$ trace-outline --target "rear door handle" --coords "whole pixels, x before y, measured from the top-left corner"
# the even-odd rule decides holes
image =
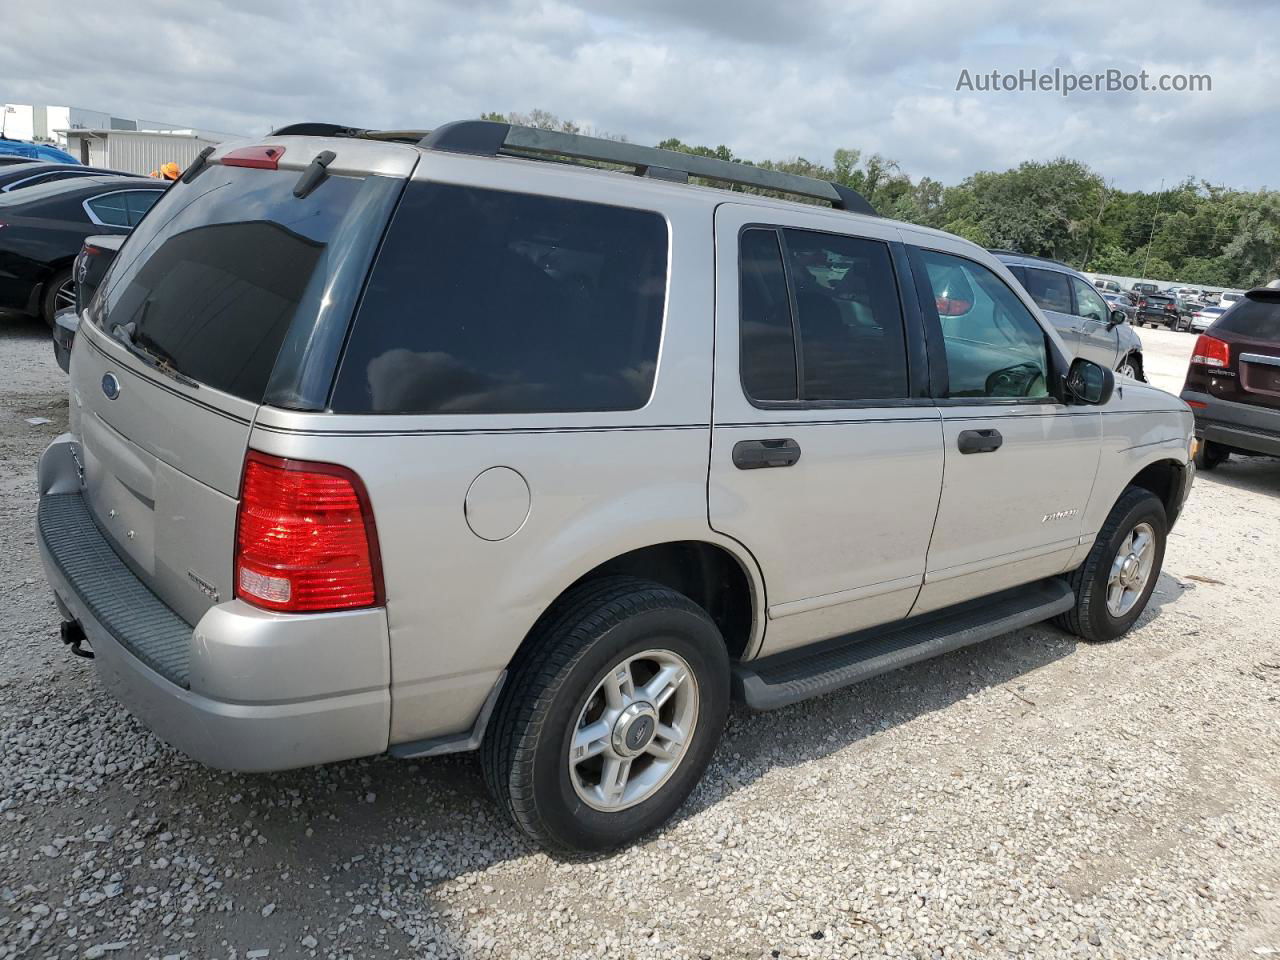
[[[784,467],[793,465],[800,459],[801,451],[799,444],[793,439],[772,439],[739,441],[732,447],[732,461],[737,468],[745,470],[773,467]]]
[[[979,430],[966,430],[961,432],[958,437],[958,449],[963,454],[986,453],[997,451],[1002,445],[1003,439],[999,431],[994,429],[983,429]]]

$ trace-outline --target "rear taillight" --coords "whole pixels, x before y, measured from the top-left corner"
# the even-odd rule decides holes
[[[1211,367],[1224,368],[1230,365],[1230,345],[1206,334],[1201,334],[1196,342],[1191,359],[1191,364],[1200,364]]]
[[[1137,307],[1141,308],[1146,306],[1147,302],[1144,298],[1140,298],[1137,302]]]
[[[222,165],[268,169],[274,170],[278,168],[278,162],[284,151],[284,146],[263,146],[242,147],[227,153],[220,160]]]
[[[337,465],[279,458],[250,450],[246,457],[237,522],[235,569],[236,595],[250,604],[281,612],[313,612],[376,606],[384,602],[376,529],[366,490],[356,473]]]

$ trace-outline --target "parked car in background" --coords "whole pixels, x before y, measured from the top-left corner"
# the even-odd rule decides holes
[[[66,164],[79,164],[78,160],[69,154],[53,146],[5,138],[0,138],[0,155],[6,155]]]
[[[1203,332],[1224,313],[1226,308],[1206,304],[1202,304],[1195,309],[1189,320],[1189,328],[1194,332]]]
[[[1141,618],[1160,576],[1166,541],[1191,488],[1192,415],[1178,399],[1076,355],[998,259],[959,236],[879,217],[859,194],[839,184],[621,142],[466,120],[419,134],[285,135],[219,146],[168,191],[130,237],[84,316],[71,363],[69,430],[52,441],[38,464],[37,541],[69,644],[90,643],[99,680],[84,696],[115,696],[164,739],[206,764],[255,772],[388,753],[406,759],[475,749],[498,814],[557,854],[617,848],[661,826],[691,794],[717,747],[732,699],[759,710],[785,706],[1048,618],[1088,641],[1115,641]],[[530,158],[530,149],[640,170],[658,169],[826,200],[832,208]]]
[[[1219,296],[1218,302],[1222,307],[1227,307],[1244,299],[1245,293],[1238,291],[1223,291]]]
[[[56,312],[75,304],[75,283],[71,267],[87,236],[98,234],[127,234],[170,184],[146,178],[110,176],[90,176],[42,184],[0,195],[0,307],[42,317],[52,329]]]
[[[1131,286],[1130,291],[1135,299],[1140,299],[1149,294],[1159,293],[1158,287],[1155,283],[1139,282]]]
[[[126,173],[109,169],[40,161],[36,161],[18,165],[13,165],[0,168],[0,193],[6,193],[35,186],[42,183],[87,176],[132,176]]]
[[[1093,281],[1095,287],[1099,290],[1105,293],[1111,293],[1118,294],[1122,292],[1122,288],[1118,282],[1113,280],[1098,279]]]
[[[1153,326],[1164,326],[1173,330],[1179,329],[1182,323],[1180,310],[1177,299],[1167,294],[1149,293],[1139,299],[1136,304],[1136,325],[1141,326],[1149,324]]]
[[[1196,341],[1181,397],[1193,410],[1200,445],[1197,455],[1197,466],[1211,470],[1235,452],[1280,456],[1280,289],[1258,288],[1248,292],[1226,309]]]
[[[1004,263],[1077,355],[1139,380],[1145,380],[1141,338],[1126,321],[1130,318],[1125,311],[1108,303],[1084,275],[1059,261],[994,249],[993,254]]]
[[[64,372],[69,372],[70,355],[82,311],[87,308],[104,276],[124,240],[125,235],[93,235],[85,239],[80,252],[73,263],[72,274],[75,286],[75,306],[59,310],[54,316],[53,341],[56,361]]]
[[[1136,307],[1123,291],[1113,292],[1100,292],[1103,298],[1108,304],[1112,310],[1118,310],[1125,315],[1126,322],[1132,323],[1136,315]]]

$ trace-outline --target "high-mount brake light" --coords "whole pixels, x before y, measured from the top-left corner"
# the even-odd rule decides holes
[[[285,147],[273,145],[263,145],[235,149],[224,155],[220,160],[221,165],[276,170],[278,166],[279,160],[285,151]]]

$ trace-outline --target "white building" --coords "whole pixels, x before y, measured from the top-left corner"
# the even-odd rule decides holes
[[[150,129],[129,130],[97,128],[95,129],[66,129],[67,151],[86,165],[103,167],[123,172],[145,175],[157,170],[165,163],[173,161],[181,168],[187,167],[203,149],[229,139],[236,139],[237,135],[187,129],[154,130]]]

